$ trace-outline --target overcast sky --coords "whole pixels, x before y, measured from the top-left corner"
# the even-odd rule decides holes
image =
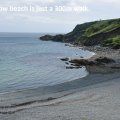
[[[0,0],[0,32],[30,32],[57,33],[65,33],[70,31],[78,24],[80,24],[86,22],[103,19],[119,18],[120,16],[120,0],[18,0]],[[46,7],[44,6],[50,7],[61,6],[65,6],[74,8],[82,6],[86,6],[88,9],[88,11],[74,12],[76,11],[66,12],[58,12],[54,11],[40,12],[32,12],[28,11],[18,12],[12,12],[6,11],[8,12],[3,11],[3,8],[8,7],[10,6],[21,7],[25,6],[28,7],[32,6],[37,7],[35,6]]]

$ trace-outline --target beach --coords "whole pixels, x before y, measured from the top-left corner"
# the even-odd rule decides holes
[[[96,53],[94,57],[93,55],[93,59],[95,56],[96,58],[100,56],[105,57],[111,58],[117,61],[118,64],[120,61],[120,49],[112,49],[108,47],[95,46],[91,46],[87,47],[85,46],[81,48],[84,50],[86,50]]]
[[[67,97],[62,97],[58,99],[43,103],[36,103],[36,106],[29,106],[29,108],[23,109],[19,111],[19,110],[13,113],[3,114],[0,115],[0,118],[3,120],[11,120],[15,119],[20,120],[63,120],[119,120],[120,118],[119,116],[120,112],[120,106],[119,108],[120,100],[119,102],[120,96],[119,94],[120,90],[120,80],[118,77],[117,79],[113,79],[109,81],[100,83],[101,84],[90,85],[92,86],[85,87],[76,93],[65,96]]]
[[[15,104],[13,100],[12,103],[7,105],[6,101],[1,101],[0,108],[0,118],[3,120],[11,120],[15,119],[20,120],[69,120],[119,120],[120,118],[119,113],[120,115],[120,93],[119,95],[120,89],[120,74],[119,76],[120,70],[118,69],[112,69],[105,67],[100,67],[94,66],[96,67],[88,67],[87,69],[90,74],[86,77],[62,84],[54,87],[54,90],[58,92],[50,94],[49,93],[49,97],[47,96],[42,100],[38,100],[41,98],[38,98],[29,102],[25,102],[21,101]],[[104,50],[96,50],[98,49],[93,50],[93,48],[88,50],[92,51],[96,53],[96,55],[92,57],[105,56],[113,58],[113,55],[117,63],[118,65],[119,63],[119,50],[113,51],[115,52],[110,52],[110,49],[108,49],[108,52],[104,52]],[[89,49],[87,48],[83,48],[87,50]],[[107,54],[110,53],[112,54]]]
[[[120,120],[120,14],[120,0],[98,0],[97,2],[93,0],[19,0],[21,1],[13,0],[1,0],[0,3],[0,73],[0,120]]]

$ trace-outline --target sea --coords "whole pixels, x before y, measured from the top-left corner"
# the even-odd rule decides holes
[[[15,92],[24,90],[33,89],[41,87],[45,87],[50,86],[54,87],[55,85],[59,85],[63,83],[65,83],[76,80],[77,79],[82,78],[88,75],[89,74],[85,67],[84,66],[78,69],[66,69],[66,66],[65,62],[61,61],[60,58],[68,57],[72,59],[73,58],[80,58],[81,56],[86,59],[94,55],[93,54],[92,52],[86,51],[83,50],[78,47],[74,47],[66,46],[65,43],[56,42],[48,41],[44,41],[40,40],[40,36],[46,35],[43,33],[0,33],[0,94]]]

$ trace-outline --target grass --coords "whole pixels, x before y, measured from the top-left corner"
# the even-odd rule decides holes
[[[85,36],[90,37],[97,34],[111,31],[119,27],[120,27],[120,19],[116,19],[118,20],[107,20],[99,21],[92,25],[87,29],[86,28]]]
[[[113,48],[117,48],[116,49],[120,48],[120,35],[107,39],[108,40],[104,41],[103,46],[109,46]]]
[[[119,33],[120,27],[120,18],[116,18],[118,19],[103,20],[91,22],[80,24],[77,25],[72,32],[68,33],[64,35],[64,40],[62,41],[67,42],[73,42],[78,44],[82,44],[91,46],[94,45],[98,45],[109,46],[113,48],[118,48],[119,50],[120,46],[120,37]]]

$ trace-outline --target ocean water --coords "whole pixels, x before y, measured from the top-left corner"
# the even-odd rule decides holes
[[[0,33],[0,93],[15,91],[24,89],[35,88],[43,86],[52,86],[63,83],[75,80],[79,78],[85,77],[88,73],[85,67],[83,67],[79,69],[66,69],[66,66],[64,62],[59,59],[62,57],[67,57],[78,58],[81,56],[85,57],[83,58],[88,58],[92,56],[94,54],[88,51],[84,51],[78,48],[66,46],[65,45],[64,43],[53,42],[49,41],[45,41],[39,40],[39,37],[43,35],[44,34],[32,33]]]

